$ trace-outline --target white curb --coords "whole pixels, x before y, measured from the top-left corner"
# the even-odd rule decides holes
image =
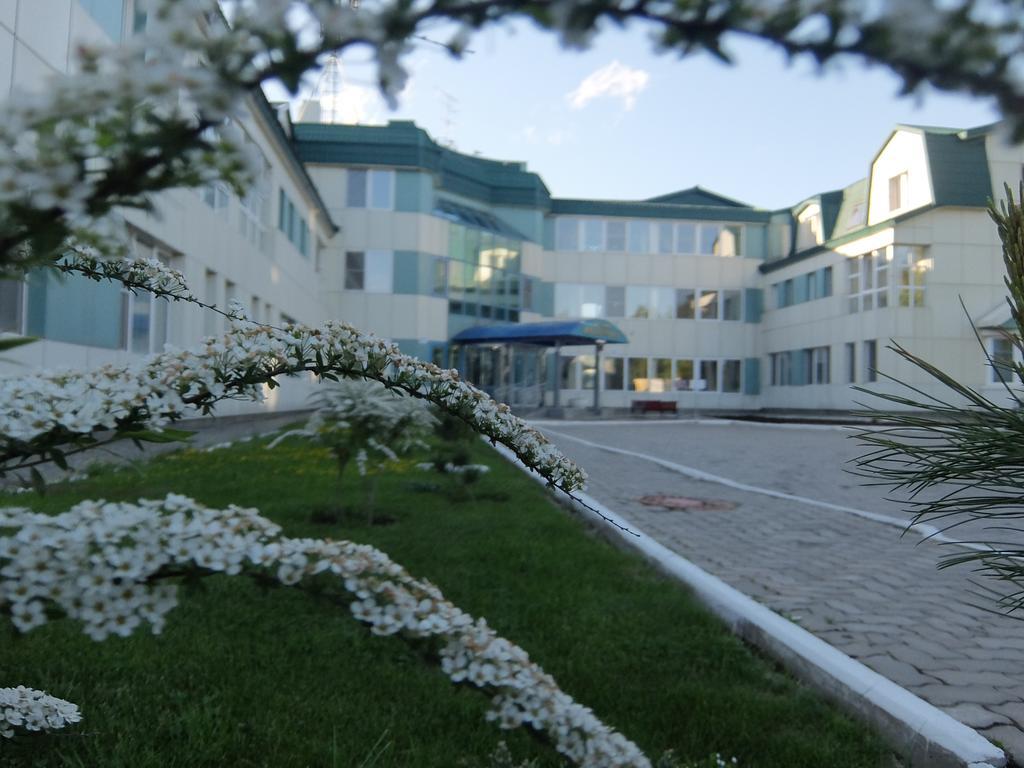
[[[560,494],[559,498],[573,506],[605,531],[635,550],[666,573],[687,585],[701,602],[728,624],[734,633],[779,660],[793,674],[871,725],[915,766],[942,768],[1000,768],[1007,763],[1005,753],[974,730],[750,598],[644,534],[635,526],[587,494],[577,493],[578,499],[572,502]],[[510,450],[498,444],[498,451],[540,483],[545,480],[524,466]],[[591,510],[596,510],[609,521],[601,520]]]

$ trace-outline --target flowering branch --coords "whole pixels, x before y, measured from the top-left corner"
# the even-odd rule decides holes
[[[527,726],[544,735],[560,753],[581,766],[649,768],[650,764],[635,744],[600,721],[591,711],[576,702],[518,646],[497,635],[484,619],[470,616],[448,601],[432,583],[415,578],[374,547],[345,541],[286,538],[280,528],[253,510],[232,506],[224,510],[208,509],[183,496],[171,494],[161,501],[142,500],[135,504],[86,501],[59,515],[40,514],[21,509],[0,509],[0,527],[14,530],[0,539],[0,604],[20,631],[27,632],[49,621],[48,611],[82,622],[87,635],[99,641],[113,634],[127,637],[145,622],[158,634],[177,601],[176,585],[167,581],[170,575],[243,574],[292,586],[321,575],[329,576],[351,596],[350,611],[376,635],[439,640],[441,668],[454,683],[472,685],[493,696],[488,719],[506,729]]]
[[[13,738],[17,729],[28,731],[55,730],[80,721],[82,716],[75,704],[49,695],[43,692],[22,686],[14,688],[0,688],[0,737]]]
[[[75,449],[95,443],[102,430],[113,430],[116,437],[149,439],[154,431],[197,410],[208,414],[217,402],[227,398],[260,400],[263,385],[276,386],[278,377],[309,371],[324,379],[361,378],[377,380],[392,390],[428,401],[462,419],[493,442],[501,442],[552,485],[568,492],[583,487],[586,474],[537,431],[478,389],[461,380],[456,370],[446,370],[401,353],[395,345],[339,322],[330,322],[320,329],[296,324],[282,330],[268,326],[244,326],[233,320],[231,329],[221,339],[209,338],[198,350],[171,350],[147,358],[141,363],[104,367],[88,372],[39,373],[23,377],[0,378],[0,472],[20,469],[51,459],[62,460],[65,448]]]

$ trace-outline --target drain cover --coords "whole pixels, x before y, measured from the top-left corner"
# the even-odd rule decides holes
[[[721,511],[735,509],[737,505],[731,502],[716,500],[701,499],[692,497],[661,495],[649,495],[639,498],[640,503],[649,506],[660,507],[671,510],[706,511]]]

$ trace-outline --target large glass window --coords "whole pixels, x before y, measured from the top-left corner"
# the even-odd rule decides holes
[[[651,292],[649,288],[641,286],[626,286],[625,292],[626,300],[626,317],[641,318],[647,318],[651,317]]]
[[[604,374],[604,379],[603,388],[612,391],[619,391],[623,389],[624,383],[624,362],[623,358],[613,357],[606,357],[602,359],[602,366]]]
[[[394,172],[389,170],[371,170],[369,176],[370,208],[389,210],[393,208]]]
[[[722,319],[728,321],[740,321],[742,318],[742,292],[734,290],[721,291],[722,311]]]
[[[628,362],[629,380],[629,389],[632,391],[644,392],[649,391],[648,370],[648,362],[647,358],[629,358]]]
[[[628,224],[628,250],[632,253],[646,253],[650,252],[649,240],[650,224],[646,221],[630,221]]]
[[[604,316],[605,286],[592,284],[582,286],[581,306],[579,316],[583,318],[599,318]]]
[[[741,361],[736,359],[723,361],[722,378],[722,392],[729,393],[738,393],[741,389]]]
[[[865,376],[864,378],[866,382],[875,382],[877,379],[877,340],[864,341],[864,354]]]
[[[125,309],[125,294],[119,284],[103,282],[97,283],[82,277],[61,275],[50,269],[33,271],[28,277],[26,334],[74,344],[123,350],[126,346]]]
[[[448,260],[440,257],[434,259],[433,269],[432,290],[433,295],[438,296],[443,296],[447,295],[448,285]]]
[[[625,301],[625,287],[621,286],[608,286],[606,289],[606,317],[619,318],[624,317],[626,308]]]
[[[720,226],[712,248],[714,255],[722,257],[735,257],[741,255],[742,251],[741,249],[742,227],[733,225]]]
[[[675,376],[674,389],[682,391],[687,391],[691,389],[694,376],[694,361],[691,359],[677,359],[675,362]]]
[[[719,291],[702,290],[699,302],[699,315],[700,319],[710,319],[714,320],[719,319]]]
[[[992,362],[989,366],[989,380],[993,383],[1013,383],[1014,377],[1013,365],[1015,361],[1014,346],[1011,340],[1005,337],[994,337],[988,340],[988,352]]]
[[[933,259],[925,258],[924,249],[918,246],[898,246],[893,246],[895,266],[898,277],[898,304],[902,307],[923,307],[925,302],[925,288],[926,278],[933,265]]]
[[[674,253],[674,225],[670,223],[658,223],[658,252],[664,254],[669,254]]]
[[[364,170],[355,170],[351,169],[346,172],[347,182],[347,192],[346,203],[348,207],[357,208],[363,208],[367,207],[367,202],[366,193],[368,172]]]
[[[676,289],[676,310],[675,317],[678,319],[695,319],[696,315],[696,302],[695,291],[692,289]]]
[[[700,378],[704,383],[703,391],[707,391],[711,392],[718,391],[718,362],[715,360],[700,360]]]
[[[810,381],[816,384],[830,384],[830,349],[827,345],[811,349],[811,359],[812,375]]]
[[[555,220],[555,244],[556,250],[567,251],[575,251],[579,250],[579,220],[574,218],[560,217]]]
[[[363,290],[365,282],[365,254],[362,252],[347,252],[345,266],[345,284],[344,286],[346,290]]]
[[[606,224],[606,251],[619,252],[626,250],[626,222],[621,220],[609,220]]]
[[[122,38],[125,0],[80,0],[82,7],[99,25],[108,36],[115,42],[120,42]]]
[[[580,371],[580,387],[585,390],[593,390],[595,385],[596,364],[594,355],[580,355],[578,359]]]
[[[691,223],[678,223],[676,226],[676,253],[681,254],[693,254],[697,253],[696,240],[696,226]]]
[[[578,389],[577,374],[576,356],[560,355],[561,385],[562,389]]]
[[[889,262],[892,257],[891,249],[884,248],[860,256],[847,259],[848,295],[848,309],[851,313],[887,307],[888,302],[889,278]]]
[[[590,251],[599,251],[604,249],[604,222],[599,219],[585,219],[583,222],[583,250]]]
[[[856,383],[856,345],[852,342],[845,343],[845,361],[846,379],[847,383]]]
[[[650,381],[650,391],[655,392],[672,392],[673,384],[672,358],[654,358],[652,361],[652,375]]]

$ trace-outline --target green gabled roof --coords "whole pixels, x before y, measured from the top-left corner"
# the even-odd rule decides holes
[[[984,133],[966,139],[962,133],[948,134],[935,131],[925,131],[924,136],[931,174],[935,205],[986,207],[992,194],[992,188],[985,147]]]
[[[768,211],[750,208],[698,205],[687,205],[653,202],[552,198],[551,203],[551,213],[562,215],[610,216],[642,218],[663,218],[766,223],[772,214]]]
[[[438,176],[440,188],[455,194],[495,205],[518,205],[547,208],[551,196],[539,175],[526,170],[522,163],[497,161],[466,155],[438,145],[425,131],[409,121],[393,121],[385,126],[365,126],[301,123],[294,125],[293,134],[298,155],[307,163],[384,166],[428,171]]]
[[[751,208],[748,204],[726,197],[698,186],[689,188],[647,199],[645,202],[664,203],[688,205]]]

